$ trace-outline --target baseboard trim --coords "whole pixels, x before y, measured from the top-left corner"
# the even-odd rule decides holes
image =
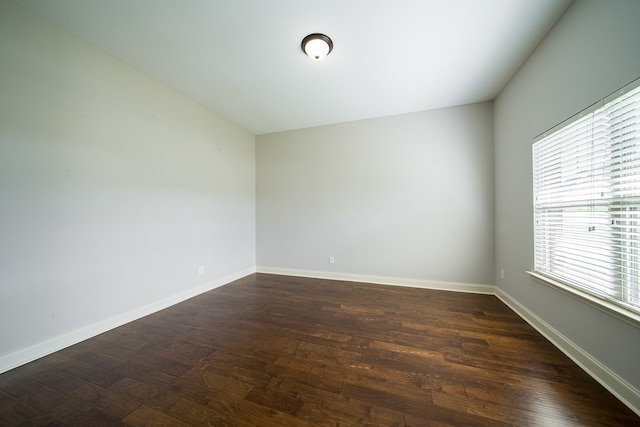
[[[624,380],[562,334],[501,289],[496,287],[495,295],[548,340],[609,391],[634,412],[640,416],[640,391]]]
[[[359,282],[386,285],[411,287],[429,289],[482,294],[495,294],[495,286],[491,285],[453,282],[447,282],[420,280],[416,279],[364,275],[321,271],[289,269],[272,267],[258,266],[256,272],[261,273],[303,277],[333,280]]]
[[[256,272],[254,267],[220,278],[164,299],[130,311],[87,326],[66,334],[58,336],[38,344],[0,357],[0,374],[65,348],[123,325],[159,311],[229,283]]]

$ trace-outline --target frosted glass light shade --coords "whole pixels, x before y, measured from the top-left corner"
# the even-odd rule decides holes
[[[333,43],[329,37],[323,34],[316,33],[306,36],[302,41],[301,47],[303,51],[311,58],[315,60],[320,60],[327,56],[331,51],[333,47]]]

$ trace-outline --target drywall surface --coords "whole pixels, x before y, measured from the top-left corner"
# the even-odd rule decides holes
[[[256,140],[257,186],[257,261],[259,267],[266,267],[467,283],[493,284],[493,192],[492,103],[470,105],[258,136]]]
[[[10,2],[0,4],[0,357],[153,303],[255,266],[255,136],[152,80]]]
[[[562,18],[512,79],[495,101],[495,111],[496,253],[496,284],[520,303],[585,351],[599,362],[636,388],[640,390],[640,371],[636,358],[640,351],[640,329],[547,286],[532,280],[524,271],[533,269],[533,224],[531,146],[533,138],[631,81],[640,76],[640,56],[637,49],[640,44],[640,2],[633,0],[600,1],[596,0],[578,0],[573,3]],[[501,280],[498,273],[501,268],[505,270],[505,279]]]

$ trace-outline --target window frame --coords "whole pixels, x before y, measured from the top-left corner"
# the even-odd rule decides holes
[[[640,77],[625,86],[533,139],[532,146],[532,160],[533,170],[532,181],[533,199],[534,269],[526,272],[536,281],[552,287],[579,299],[640,329],[640,307],[636,307],[635,303],[625,303],[623,298],[615,298],[620,304],[608,298],[601,296],[596,292],[589,292],[589,284],[585,282],[581,285],[573,284],[546,272],[536,270],[538,260],[545,250],[539,248],[538,234],[539,230],[536,224],[538,217],[536,211],[538,205],[536,200],[537,196],[536,189],[536,160],[534,148],[537,143],[547,138],[577,125],[585,118],[627,94],[640,88]],[[544,241],[548,242],[551,237],[547,234]],[[613,243],[615,238],[611,235],[608,239]],[[613,251],[609,250],[605,255],[610,256]],[[609,204],[607,209],[611,209],[614,204]],[[632,306],[634,308],[626,308],[625,304]],[[578,282],[574,277],[571,281]],[[640,106],[634,110],[640,110]],[[640,289],[640,283],[636,284]],[[624,292],[628,288],[623,288]],[[640,140],[637,145],[640,146]]]

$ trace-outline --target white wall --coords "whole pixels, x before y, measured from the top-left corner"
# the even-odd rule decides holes
[[[638,361],[640,350],[640,328],[628,324],[545,285],[533,281],[524,271],[533,269],[533,248],[531,142],[534,137],[627,83],[640,76],[640,24],[640,2],[636,0],[576,0],[495,101],[496,244],[496,271],[504,267],[505,280],[497,279],[497,285],[520,303],[603,365],[634,387],[640,390],[640,372]]]
[[[0,361],[14,353],[145,306],[180,295],[255,268],[255,136],[7,1],[0,4]],[[205,275],[198,275],[198,266],[204,266]]]
[[[493,198],[492,103],[471,105],[258,136],[256,140],[257,184],[257,260],[259,268],[274,268],[477,284],[493,284]],[[335,264],[328,264],[329,256],[335,257]]]

